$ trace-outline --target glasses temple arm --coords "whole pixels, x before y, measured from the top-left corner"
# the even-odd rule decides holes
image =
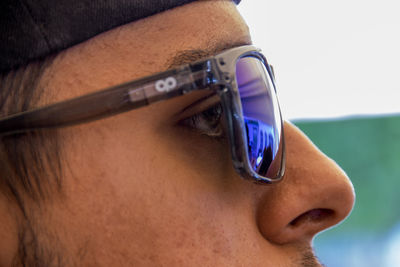
[[[68,126],[96,120],[145,106],[155,102],[167,99],[187,93],[191,91],[206,87],[208,73],[207,70],[199,70],[193,73],[188,65],[179,69],[171,70],[136,81],[131,82],[94,93],[33,110],[15,114],[0,120],[0,136],[4,136],[34,130],[46,128],[55,128]]]

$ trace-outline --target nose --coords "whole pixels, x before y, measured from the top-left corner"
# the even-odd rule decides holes
[[[353,208],[355,195],[352,184],[346,175],[335,162],[327,157],[315,147],[305,135],[293,125],[286,123],[284,127],[286,147],[286,171],[283,181],[277,184],[263,196],[257,211],[257,221],[259,229],[264,237],[272,243],[281,244],[296,242],[310,242],[317,233],[334,225],[346,218]]]

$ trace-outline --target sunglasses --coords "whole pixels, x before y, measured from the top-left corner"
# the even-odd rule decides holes
[[[285,149],[282,116],[277,98],[273,71],[260,50],[252,46],[242,46],[227,50],[215,56],[195,62],[183,65],[177,68],[80,97],[32,110],[23,112],[0,119],[0,137],[29,131],[47,128],[63,127],[95,120],[125,112],[157,102],[200,90],[211,90],[219,97],[226,122],[226,132],[229,139],[233,165],[236,170],[243,178],[250,179],[258,183],[273,183],[282,179],[285,168]]]

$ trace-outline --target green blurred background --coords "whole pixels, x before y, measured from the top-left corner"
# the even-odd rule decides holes
[[[359,267],[393,267],[400,266],[400,170],[400,115],[380,117],[357,118],[323,121],[293,121],[297,126],[306,133],[313,142],[326,154],[337,162],[345,171],[352,180],[356,193],[356,201],[354,209],[351,215],[345,222],[333,229],[319,235],[314,241],[317,253],[322,262],[331,267],[341,267],[346,266]]]

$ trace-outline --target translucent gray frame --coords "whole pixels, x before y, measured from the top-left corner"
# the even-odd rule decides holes
[[[36,130],[48,128],[58,128],[96,120],[149,105],[155,102],[168,99],[198,90],[213,90],[219,95],[226,118],[231,151],[234,168],[244,178],[260,183],[273,183],[282,179],[285,168],[285,149],[282,118],[281,122],[281,131],[282,157],[280,171],[276,177],[265,177],[258,174],[251,168],[247,151],[247,137],[245,133],[240,96],[236,82],[236,75],[235,70],[237,60],[243,57],[253,57],[258,59],[264,64],[276,92],[273,70],[259,49],[253,46],[247,45],[226,50],[216,56],[192,63],[186,64],[174,69],[116,86],[97,92],[32,110],[23,112],[0,119],[0,137]]]

